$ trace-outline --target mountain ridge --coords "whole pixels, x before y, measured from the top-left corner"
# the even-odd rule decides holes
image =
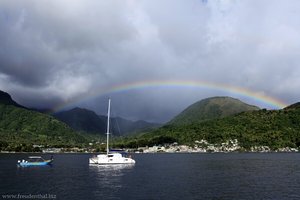
[[[86,138],[73,131],[70,127],[51,116],[32,110],[26,108],[18,104],[12,99],[8,93],[2,92],[0,94],[0,150],[19,151],[34,151],[33,144],[43,145],[58,146],[75,146],[80,145],[87,142]]]
[[[0,129],[1,141],[7,144],[6,146],[10,146],[10,149],[16,148],[20,145],[24,144],[26,146],[35,144],[68,146],[75,146],[78,144],[87,142],[85,138],[72,130],[70,127],[51,116],[34,111],[18,107],[12,105],[8,105],[0,104]]]
[[[107,117],[102,115],[98,115],[93,111],[83,108],[79,108],[77,107],[70,110],[64,111],[57,113],[53,114],[53,116],[67,124],[75,130],[84,132],[92,134],[101,134],[106,133],[106,129]],[[141,132],[141,131],[157,127],[160,125],[158,124],[150,123],[142,120],[134,121],[129,120],[119,117],[111,117],[111,132],[115,135],[119,135],[119,136],[131,134]]]
[[[63,111],[58,113],[53,114],[54,117],[59,120],[67,124],[72,128],[77,131],[87,132],[92,133],[99,133],[99,132],[103,133],[106,131],[105,126],[106,128],[106,123],[105,123],[100,119],[96,113],[87,109],[76,107],[67,111]]]
[[[243,102],[238,99],[226,96],[219,96],[213,97],[203,99],[192,104],[185,109],[171,120],[167,123],[174,125],[190,124],[203,121],[220,118],[236,114],[247,111],[256,110],[260,110],[257,106],[250,105]]]
[[[15,101],[12,98],[10,94],[1,90],[0,91],[0,104],[8,105],[12,105],[18,107],[27,109],[27,108],[19,104]]]
[[[300,149],[300,102],[299,102],[278,110],[269,110],[265,109],[245,111],[227,116],[215,115],[216,116],[222,116],[203,120],[197,120],[190,123],[169,123],[155,130],[138,136],[130,140],[125,140],[119,143],[120,146],[137,147],[170,144],[175,142],[179,144],[186,144],[190,146],[196,145],[196,141],[206,140],[211,144],[215,144],[219,145],[228,141],[237,139],[240,145],[245,151],[249,151],[252,147],[259,146],[267,146],[276,151],[277,149],[289,147]]]
[[[219,100],[228,100],[240,103],[239,100],[228,97],[215,97],[199,101],[204,108],[205,112],[212,112],[211,115],[201,115],[199,119],[185,123],[169,123],[157,129],[150,131],[146,130],[141,134],[128,137],[121,137],[114,146],[130,148],[136,148],[139,146],[147,146],[177,142],[181,144],[195,145],[195,141],[207,140],[210,144],[218,144],[233,139],[237,139],[241,147],[247,150],[254,146],[268,146],[272,149],[276,149],[286,147],[300,148],[300,101],[280,110],[270,110],[262,109],[258,110],[258,107],[250,105],[251,110],[242,111],[239,109],[233,109],[225,103],[220,103]],[[12,99],[8,93],[2,92],[0,96],[0,150],[30,151],[33,144],[40,144],[54,146],[73,146],[87,144],[87,138],[71,129],[67,124],[62,122],[51,116],[31,110],[16,106],[16,102]],[[96,118],[103,118],[102,121],[106,120],[105,116],[99,116],[95,113],[86,109],[74,108],[76,112],[81,111],[84,113],[89,113]],[[216,99],[219,104],[206,107],[207,105],[211,105],[207,100]],[[142,121],[135,122],[144,126]],[[235,112],[227,112],[226,109],[232,110]],[[225,105],[225,115],[222,109]],[[106,127],[106,121],[102,125]],[[116,118],[118,121],[123,118]],[[192,115],[193,118],[198,115]],[[192,105],[187,108],[193,107]]]

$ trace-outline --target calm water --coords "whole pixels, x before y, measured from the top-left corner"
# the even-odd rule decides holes
[[[88,166],[89,154],[62,154],[54,155],[54,163],[52,167],[17,168],[16,160],[29,156],[25,154],[0,154],[0,198],[4,199],[2,195],[40,195],[55,195],[56,199],[171,199],[254,199],[300,199],[300,154],[294,153],[270,153],[264,154],[234,153],[232,154],[138,154],[133,156],[137,162],[133,167],[127,166],[123,168],[119,166],[113,167]]]

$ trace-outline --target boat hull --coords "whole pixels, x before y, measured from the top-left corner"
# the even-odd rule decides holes
[[[117,164],[135,164],[135,161],[134,160],[128,161],[114,161],[116,162],[110,161],[101,161],[97,162],[99,161],[90,160],[89,164],[93,164],[104,165],[109,165],[114,164],[112,165]]]
[[[131,158],[127,157],[123,157],[121,154],[117,153],[116,154],[102,155],[103,154],[98,155],[95,157],[89,158],[89,164],[107,165],[114,164],[135,164],[135,160],[134,160]]]
[[[22,167],[37,166],[44,166],[51,165],[52,161],[53,160],[48,160],[50,161],[38,162],[21,162],[17,164]]]

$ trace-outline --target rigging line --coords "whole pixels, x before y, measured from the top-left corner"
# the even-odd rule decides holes
[[[118,116],[117,118],[116,115],[113,109],[112,111],[112,115],[113,113],[115,123],[112,125],[116,125],[117,127],[116,126],[119,136],[121,136],[121,132],[118,120]]]

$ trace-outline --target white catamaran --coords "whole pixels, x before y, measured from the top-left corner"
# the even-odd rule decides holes
[[[135,162],[136,161],[129,157],[127,157],[125,152],[115,151],[110,151],[109,148],[109,143],[110,125],[110,104],[111,100],[109,98],[108,106],[107,125],[107,144],[106,148],[107,150],[106,154],[100,154],[91,158],[89,158],[89,164],[107,165],[112,164],[134,164]]]

